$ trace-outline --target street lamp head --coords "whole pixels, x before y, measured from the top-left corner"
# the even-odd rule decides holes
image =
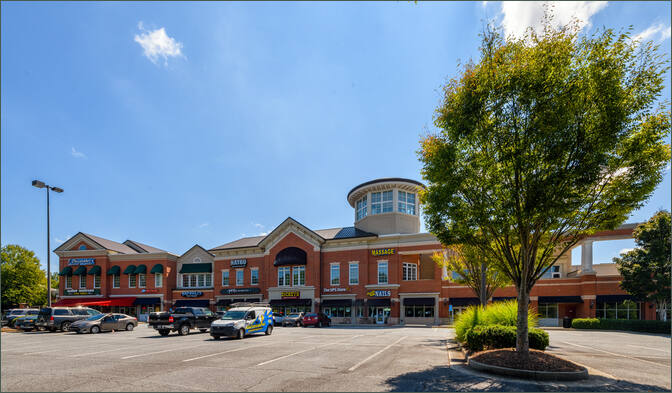
[[[62,188],[56,187],[52,187],[51,190],[58,193],[62,193],[64,190]]]
[[[37,180],[33,180],[32,183],[32,185],[38,188],[45,188],[46,186],[44,182]]]

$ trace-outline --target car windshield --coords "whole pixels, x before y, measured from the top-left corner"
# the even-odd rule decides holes
[[[292,314],[287,317],[289,318],[297,318],[301,316],[298,314]]]
[[[91,316],[87,318],[85,320],[94,321],[98,320],[106,316],[106,314],[99,314]]]
[[[317,316],[317,314],[311,313],[304,315],[307,317],[313,317]]]
[[[238,320],[243,319],[244,315],[245,317],[245,312],[243,311],[228,311],[228,312],[220,318],[223,320]]]
[[[174,312],[176,314],[184,314],[191,313],[191,309],[189,308],[176,308]]]

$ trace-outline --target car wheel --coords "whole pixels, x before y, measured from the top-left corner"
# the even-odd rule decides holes
[[[178,334],[183,336],[189,334],[189,329],[190,329],[189,325],[185,324],[181,326],[178,331]]]
[[[69,328],[71,323],[69,322],[63,322],[61,325],[61,329],[64,333],[65,332],[69,331]]]
[[[100,332],[100,328],[97,326],[93,326],[92,328],[91,326],[90,333],[95,334],[99,333]]]
[[[126,326],[126,330],[128,331],[132,331],[134,329],[134,325],[132,323],[128,323]]]
[[[299,327],[300,325],[300,323],[298,322],[296,322],[295,327]]]
[[[267,335],[271,335],[272,333],[273,327],[272,325],[268,325],[266,330],[265,333]]]
[[[170,332],[169,330],[159,330],[159,334],[162,336],[168,336]]]
[[[212,336],[214,340],[219,340],[220,338],[220,336],[219,335],[215,335],[213,336]]]
[[[203,333],[207,332],[208,329],[199,329],[200,332]]]
[[[323,327],[322,326],[322,322],[318,322],[316,326],[319,328]]]
[[[237,339],[243,339],[245,336],[245,330],[241,328],[238,332]]]

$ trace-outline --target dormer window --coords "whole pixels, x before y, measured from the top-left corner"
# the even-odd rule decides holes
[[[356,202],[356,220],[359,220],[367,216],[367,196],[364,196],[363,198]]]
[[[398,212],[412,215],[416,214],[415,202],[416,198],[414,193],[405,192],[400,190],[398,193]]]
[[[393,211],[393,191],[392,190],[388,191],[378,192],[371,193],[371,213],[372,215],[391,212]]]

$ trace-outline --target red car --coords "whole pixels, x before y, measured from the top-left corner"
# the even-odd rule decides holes
[[[321,312],[317,313],[309,313],[304,315],[302,322],[303,327],[312,326],[320,327],[325,326],[330,326],[331,320],[328,316]]]

